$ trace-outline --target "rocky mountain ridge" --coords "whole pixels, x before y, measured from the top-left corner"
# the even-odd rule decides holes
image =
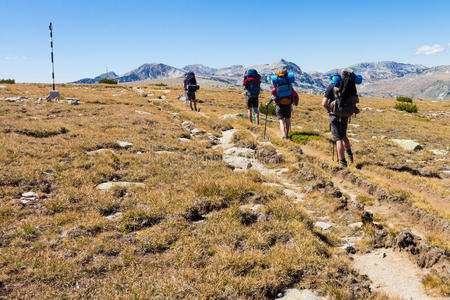
[[[310,94],[319,94],[323,93],[328,84],[328,78],[330,74],[337,73],[340,69],[334,69],[324,73],[316,72],[307,73],[294,63],[281,59],[270,64],[264,64],[247,67],[240,65],[235,65],[223,68],[214,68],[200,64],[188,65],[181,69],[161,63],[152,63],[144,64],[137,68],[120,76],[112,72],[102,74],[94,78],[87,78],[76,81],[73,83],[96,83],[102,78],[115,78],[122,82],[128,82],[183,77],[186,71],[194,71],[198,78],[206,79],[209,83],[214,82],[227,86],[241,86],[243,73],[250,68],[255,68],[262,76],[262,88],[267,90],[271,88],[269,77],[278,69],[286,67],[288,71],[294,73],[296,80],[294,85],[299,92]],[[363,84],[357,88],[363,96],[372,97],[394,97],[399,95],[439,100],[450,100],[450,66],[441,66],[429,68],[422,65],[407,64],[390,61],[362,63],[349,66],[354,72],[362,74],[364,79]]]

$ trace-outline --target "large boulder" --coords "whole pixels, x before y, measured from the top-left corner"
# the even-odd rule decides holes
[[[402,148],[409,151],[418,151],[424,148],[418,143],[412,140],[396,139],[392,139],[393,142],[397,144]]]

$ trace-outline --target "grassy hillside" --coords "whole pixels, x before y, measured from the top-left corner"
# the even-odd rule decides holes
[[[327,118],[320,106],[321,96],[303,95],[293,115],[293,129],[316,135],[304,145],[278,138],[278,123],[268,123],[269,146],[262,143],[263,126],[253,126],[241,117],[219,119],[224,114],[245,112],[243,96],[240,90],[199,90],[201,113],[190,112],[176,96],[183,93],[180,88],[146,85],[137,88],[129,85],[62,85],[57,88],[65,98],[79,98],[80,105],[71,105],[66,102],[36,102],[35,98],[47,96],[50,86],[34,84],[17,84],[0,89],[0,97],[25,97],[22,102],[0,101],[0,248],[0,297],[19,298],[273,298],[289,287],[307,288],[336,299],[359,298],[385,299],[384,294],[369,290],[370,280],[353,269],[350,256],[339,248],[343,234],[354,234],[343,226],[325,232],[313,224],[324,215],[337,224],[360,221],[361,209],[350,207],[340,210],[342,197],[326,191],[332,181],[345,194],[345,188],[355,194],[358,201],[374,212],[377,219],[393,234],[406,227],[412,228],[433,245],[449,250],[449,229],[444,227],[430,227],[428,223],[417,221],[413,213],[401,213],[406,206],[426,213],[429,221],[444,224],[450,220],[449,182],[443,170],[450,170],[448,155],[435,155],[429,149],[449,150],[450,104],[416,100],[420,112],[413,114],[395,111],[393,99],[363,99],[360,108],[368,107],[349,126],[357,162],[345,174],[332,163]],[[223,130],[237,129],[232,140],[237,146],[255,149],[259,162],[267,164],[268,170],[285,169],[285,178],[252,170],[237,172],[223,160],[224,153],[219,145]],[[304,202],[295,203],[283,189],[280,177],[302,187]],[[417,140],[425,149],[415,152],[401,149],[390,138]],[[376,231],[371,225],[358,231],[361,249],[367,249]],[[145,185],[116,187],[106,191],[96,188],[104,182],[131,182]],[[355,184],[349,175],[363,179],[378,189],[371,191]],[[283,157],[274,163],[266,159],[274,156]],[[119,141],[130,142],[132,146],[119,146]],[[381,199],[381,190],[390,197]],[[193,127],[199,129],[198,134],[192,134]],[[33,191],[37,196],[22,195]]]

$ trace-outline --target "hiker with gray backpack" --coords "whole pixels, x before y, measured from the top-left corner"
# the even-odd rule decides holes
[[[200,109],[197,109],[196,98],[195,92],[200,88],[197,84],[197,83],[194,72],[190,71],[186,73],[184,81],[184,85],[186,100],[186,102],[189,101],[189,105],[191,109],[191,110],[200,111]],[[194,109],[192,105],[192,104],[194,104]]]
[[[342,166],[347,167],[348,163],[345,157],[345,151],[347,153],[349,164],[353,163],[354,158],[351,148],[350,142],[347,136],[347,129],[349,118],[353,115],[359,113],[359,109],[355,105],[360,102],[357,93],[356,84],[360,84],[362,81],[362,76],[354,73],[351,69],[346,69],[340,74],[330,74],[330,84],[326,90],[322,103],[322,106],[326,109],[329,114],[329,121],[331,134],[336,145],[339,162]],[[333,153],[334,151],[334,144],[333,146]]]
[[[253,123],[252,113],[252,109],[255,115],[255,120],[258,126],[259,124],[259,112],[258,108],[259,104],[259,97],[260,91],[261,77],[255,69],[249,69],[244,75],[244,79],[243,84],[246,90],[245,94],[246,96],[246,101],[248,112],[248,117],[251,123]]]

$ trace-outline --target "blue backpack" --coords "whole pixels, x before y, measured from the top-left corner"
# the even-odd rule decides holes
[[[282,105],[290,105],[294,102],[292,102],[292,97],[293,93],[292,84],[295,80],[294,73],[290,72],[283,76],[273,75],[272,74],[270,78],[272,83],[276,89],[277,94],[278,98],[277,97],[276,103]]]
[[[197,84],[194,72],[190,71],[186,74],[187,88],[188,92],[193,92],[197,91],[200,87]]]
[[[247,95],[251,97],[258,97],[260,93],[260,86],[258,82],[254,81],[248,81],[246,85]],[[246,78],[254,78],[258,80],[262,79],[261,78],[261,77],[255,69],[249,69],[246,74]]]

